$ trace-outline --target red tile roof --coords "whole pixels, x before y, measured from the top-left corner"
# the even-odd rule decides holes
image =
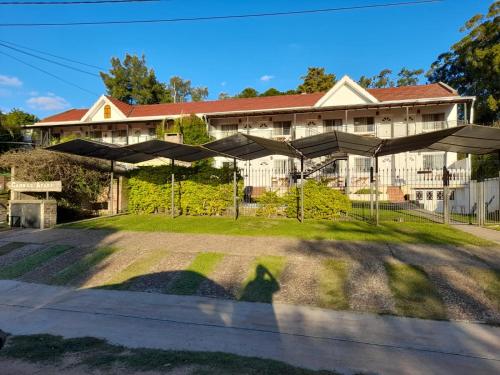
[[[207,114],[211,113],[238,112],[307,107],[312,107],[325,93],[314,93],[312,94],[303,94],[263,97],[230,99],[213,101],[157,104],[149,105],[130,105],[108,96],[107,97],[125,116],[133,118],[137,117],[160,116],[200,113]],[[380,101],[410,100],[456,96],[458,94],[444,85],[438,83],[426,85],[373,89],[366,90]],[[87,109],[74,109],[45,118],[41,122],[79,121],[87,111]]]
[[[455,96],[459,95],[453,90],[451,90],[444,85],[439,83],[434,84],[396,87],[372,89],[367,89],[368,92],[374,96],[380,101],[385,101],[408,100],[419,99],[434,98]]]
[[[87,113],[88,109],[71,109],[64,112],[47,117],[40,121],[41,122],[59,122],[74,121],[78,121]]]

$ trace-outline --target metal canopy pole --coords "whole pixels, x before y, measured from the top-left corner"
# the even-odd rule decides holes
[[[114,162],[115,161],[111,160],[110,179],[110,183],[109,206],[109,210],[108,210],[111,215],[114,213],[114,201],[113,203],[114,197],[114,187],[113,189],[114,181]]]
[[[174,167],[175,161],[172,157],[171,162],[172,167],[171,182],[171,215],[172,219],[175,218],[175,182]]]
[[[449,224],[449,173],[445,165],[443,168],[443,223],[445,224]]]
[[[375,195],[376,203],[375,207],[376,211],[375,215],[376,217],[376,224],[378,227],[379,223],[379,177],[378,172],[379,174],[378,161],[378,156],[375,156]]]
[[[234,215],[234,219],[237,220],[238,216],[238,204],[237,187],[238,189],[237,182],[237,167],[236,160],[234,157],[233,162],[233,197]]]
[[[304,221],[304,171],[304,158],[302,155],[301,160],[301,195],[300,200],[301,198],[300,207],[301,210],[300,215],[300,220],[302,224]]]

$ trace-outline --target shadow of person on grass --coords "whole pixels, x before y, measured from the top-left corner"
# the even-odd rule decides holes
[[[263,265],[260,264],[256,266],[255,278],[248,283],[241,293],[240,300],[251,302],[257,302],[272,303],[273,299],[273,294],[279,291],[280,287],[278,282],[269,270]]]

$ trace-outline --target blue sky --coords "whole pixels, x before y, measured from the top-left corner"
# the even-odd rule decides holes
[[[346,74],[357,80],[362,75],[374,75],[384,68],[399,70],[402,66],[427,69],[437,56],[461,38],[460,27],[474,14],[486,12],[491,0],[447,0],[439,3],[392,8],[356,10],[322,14],[165,24],[29,28],[0,28],[0,39],[107,68],[112,55],[122,57],[126,53],[145,54],[149,66],[154,68],[160,80],[167,81],[171,75],[179,75],[197,85],[209,87],[210,99],[215,99],[221,91],[234,94],[249,86],[262,91],[272,87],[284,90],[296,87],[308,66],[322,66],[339,77]],[[0,7],[0,23],[55,22],[189,17],[338,7],[391,2],[387,0],[335,0],[325,1],[245,0],[237,1],[165,0],[157,3],[96,5]],[[71,108],[84,108],[90,106],[98,97],[65,84],[0,54],[0,109],[4,111],[14,107],[21,108],[42,117]],[[100,79],[59,67],[0,47],[0,51],[6,52],[60,76],[98,94],[104,93],[105,89]]]

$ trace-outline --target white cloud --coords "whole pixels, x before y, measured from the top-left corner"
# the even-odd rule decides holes
[[[69,103],[63,98],[55,95],[49,92],[47,96],[38,96],[30,98],[26,102],[30,108],[35,109],[47,111],[56,110],[60,110],[65,109],[69,107]]]
[[[37,91],[31,91],[27,94],[30,96],[38,96],[39,94],[39,92]]]
[[[20,79],[14,76],[12,76],[0,75],[0,86],[17,87],[21,87],[23,83],[22,82]]]
[[[227,83],[228,82],[224,81],[219,84],[224,87],[225,85],[226,87]]]
[[[261,81],[266,82],[267,82],[275,78],[273,75],[263,75],[260,79]]]

